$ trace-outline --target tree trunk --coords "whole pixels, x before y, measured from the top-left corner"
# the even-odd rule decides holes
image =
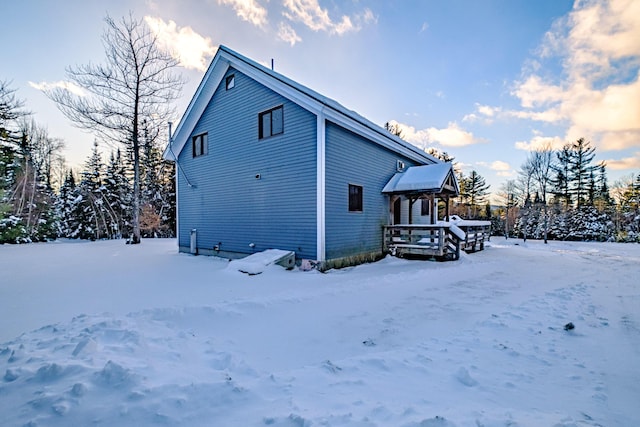
[[[133,229],[133,234],[130,243],[135,244],[141,243],[140,222],[140,162],[138,132],[138,125],[139,103],[138,92],[136,89],[136,97],[134,109],[132,142],[133,144],[134,168],[133,203],[133,213],[132,217]]]
[[[137,244],[141,242],[140,225],[140,194],[139,171],[139,155],[137,138],[135,138],[133,146],[134,156],[134,163],[133,208],[132,218],[133,232],[132,238],[130,243]]]

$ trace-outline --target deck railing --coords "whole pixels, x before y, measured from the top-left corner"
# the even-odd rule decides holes
[[[456,225],[465,232],[465,240],[461,244],[461,249],[468,252],[473,252],[484,249],[484,242],[490,240],[491,230],[491,223],[488,221],[476,221],[464,220],[457,223]]]
[[[468,221],[464,224],[465,220],[455,224],[451,223],[399,225],[390,225],[384,226],[384,251],[395,256],[416,255],[428,257],[434,257],[441,260],[457,260],[460,256],[460,250],[471,252],[484,249],[484,242],[490,238],[490,223],[485,221]]]
[[[450,259],[455,260],[459,258],[461,237],[451,232],[449,225],[434,224],[436,225],[392,225],[384,226],[384,251],[395,256],[403,256],[407,254],[434,257],[437,259]]]

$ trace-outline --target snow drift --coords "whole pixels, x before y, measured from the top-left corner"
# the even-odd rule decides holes
[[[133,426],[161,425],[324,426],[627,426],[640,425],[640,370],[640,286],[638,282],[640,245],[521,242],[494,240],[484,252],[463,256],[459,262],[440,263],[387,258],[377,263],[320,274],[272,266],[251,277],[228,268],[226,260],[177,254],[174,240],[145,240],[142,245],[126,246],[120,242],[64,243],[0,246],[0,323],[0,426],[76,425]],[[564,330],[569,321],[576,327]]]

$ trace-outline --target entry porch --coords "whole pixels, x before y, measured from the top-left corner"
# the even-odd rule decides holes
[[[431,165],[411,167],[394,175],[381,192],[389,196],[389,225],[383,226],[383,248],[385,252],[397,256],[412,255],[426,257],[434,257],[440,260],[459,260],[461,250],[472,251],[484,249],[484,242],[490,237],[490,221],[467,221],[450,215],[450,199],[459,195],[459,187],[451,163],[440,163]]]

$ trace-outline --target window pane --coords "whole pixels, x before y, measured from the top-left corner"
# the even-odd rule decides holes
[[[200,135],[201,145],[202,143],[201,150],[202,155],[204,155],[208,153],[208,145],[207,134],[202,134],[204,135]]]
[[[235,76],[233,75],[231,75],[226,78],[226,88],[227,90],[232,89],[235,85]]]
[[[208,148],[207,138],[207,134],[203,134],[192,137],[192,151],[193,157],[197,157],[202,155],[207,154]]]
[[[266,113],[262,113],[260,118],[261,120],[261,127],[260,138],[271,136],[271,114],[272,113],[268,112]]]
[[[357,211],[359,212],[363,210],[363,187],[349,184],[349,211]]]
[[[421,215],[424,216],[430,215],[430,203],[428,199],[423,199],[425,198],[421,199]]]
[[[272,126],[271,131],[271,135],[275,135],[283,133],[283,109],[284,108],[280,107],[275,109],[271,111],[271,122]]]
[[[196,136],[194,137],[193,138],[193,156],[196,157],[201,155],[201,147],[200,143],[199,138],[200,137]]]

